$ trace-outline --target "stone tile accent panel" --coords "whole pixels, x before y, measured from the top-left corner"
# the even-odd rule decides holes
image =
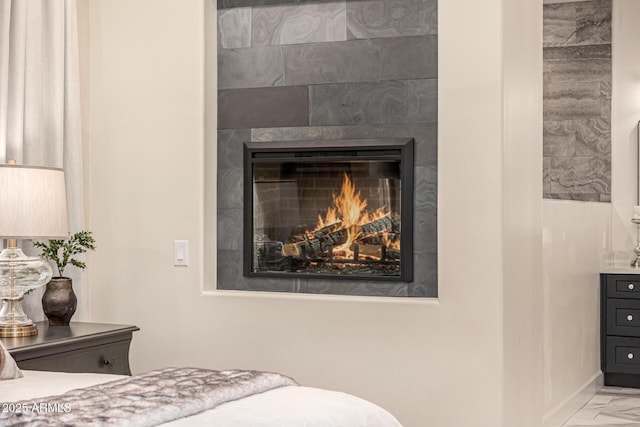
[[[305,86],[290,86],[277,88],[263,88],[232,90],[219,90],[218,97],[218,125],[219,129],[262,127],[309,126],[309,89]]]
[[[225,129],[218,131],[217,146],[218,169],[239,168],[243,168],[243,142],[247,141],[251,141],[251,129]]]
[[[217,7],[220,11],[222,9],[243,7],[252,6],[264,6],[275,5],[292,4],[319,3],[325,2],[328,0],[217,0]]]
[[[243,169],[241,168],[218,169],[218,209],[243,209]]]
[[[543,123],[544,144],[543,149],[543,155],[546,157],[567,157],[576,155],[576,136],[575,123],[573,120],[559,121],[554,121],[548,120]]]
[[[555,121],[562,120],[569,120],[575,118],[582,119],[586,118],[599,117],[601,113],[601,87],[600,82],[589,81],[585,82],[580,81],[572,82],[565,81],[558,83],[547,83],[544,88],[543,93],[543,117],[545,121],[551,120]]]
[[[438,107],[437,90],[437,79],[424,79],[420,80],[407,80],[408,97],[407,102],[408,102],[407,123],[433,122],[437,122]]]
[[[609,157],[601,156],[591,156],[587,157],[560,157],[550,158],[550,197],[558,199],[604,202],[610,201],[611,185],[610,181],[611,163]]]
[[[612,20],[611,9],[611,0],[598,0],[589,2],[580,2],[576,3],[576,42],[579,44],[611,44],[612,39],[611,18]]]
[[[545,198],[606,202],[610,201],[611,171],[611,0],[594,0],[544,5],[543,14],[544,65],[543,136],[544,172],[543,194]]]
[[[437,36],[431,35],[418,37],[391,37],[378,40],[381,54],[380,59],[382,66],[380,80],[408,79],[429,78],[437,78],[438,63],[437,62]]]
[[[375,83],[356,83],[321,85],[311,86],[311,97],[310,124],[314,126],[323,125],[369,124],[390,123],[406,123],[408,116],[408,92],[406,83],[397,81]]]
[[[598,118],[597,119],[579,120],[575,120],[576,132],[576,156],[610,156],[611,152],[611,123],[609,118]]]
[[[545,4],[543,11],[543,23],[544,27],[543,42],[545,47],[556,46],[567,46],[605,44],[611,44],[611,0],[595,0],[591,1],[580,1],[568,3]]]
[[[357,0],[218,0],[218,239],[218,289],[403,297],[437,297],[437,108],[438,85],[437,0],[361,1]],[[414,235],[414,282],[352,280],[247,278],[243,276],[242,262],[243,210],[243,142],[248,141],[352,139],[361,138],[392,138],[409,137],[415,140],[414,164],[415,198],[413,231]],[[583,148],[599,149],[600,141],[585,130]],[[584,124],[589,129],[600,129],[594,124]],[[588,54],[576,51],[575,56]]]
[[[408,80],[406,81],[387,81],[375,83],[354,83],[311,86],[311,117],[310,121],[312,125],[344,125],[367,124],[437,122],[437,80]]]
[[[551,198],[551,182],[550,175],[551,161],[551,157],[543,157],[543,198]]]
[[[223,49],[218,51],[218,86],[220,89],[243,88],[282,86],[284,82],[283,53],[281,47],[277,47],[230,49]]]
[[[320,42],[346,41],[346,1],[327,3],[314,3],[299,5],[293,5],[262,7],[254,7],[252,17],[252,46],[265,46]]]
[[[360,40],[332,43],[302,44],[284,47],[285,67],[285,85],[357,82],[371,82],[383,80],[399,80],[423,78],[437,78],[437,36],[420,36],[418,37],[401,37],[378,39]]]
[[[234,8],[236,9],[222,10],[218,11],[218,23],[217,27],[218,31],[218,46],[225,49],[234,48],[251,47],[251,8]]]
[[[389,37],[437,34],[437,0],[398,0],[394,1],[376,0],[369,1],[349,1],[347,5],[348,25],[348,38],[353,39]]]
[[[250,140],[258,142],[263,141],[285,141],[308,140],[324,140],[347,139],[346,127],[334,126],[335,127],[327,126],[323,127],[299,127],[277,128],[270,128],[252,129]]]
[[[344,42],[303,44],[284,47],[285,67],[285,85],[338,83],[360,81],[376,81],[380,79],[380,47],[376,40],[357,40]]]

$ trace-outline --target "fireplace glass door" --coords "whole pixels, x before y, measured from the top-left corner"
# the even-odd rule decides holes
[[[245,151],[245,203],[245,274],[252,276],[269,276],[334,277],[360,279],[411,280],[412,218],[412,176],[408,176],[407,169],[412,170],[412,141],[349,140],[317,145],[307,141],[303,144],[279,143],[246,143]]]

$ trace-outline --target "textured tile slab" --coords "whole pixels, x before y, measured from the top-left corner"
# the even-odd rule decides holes
[[[428,122],[437,122],[438,118],[438,87],[436,78],[426,80],[411,80],[407,81],[408,97],[408,109],[407,122],[413,123]]]
[[[600,201],[600,195],[610,195],[611,187],[611,162],[609,157],[604,156],[600,157],[593,156],[591,157],[559,157],[551,158],[550,173],[550,179],[551,183],[550,194],[551,197],[560,196],[567,199]]]
[[[274,5],[291,4],[299,4],[319,2],[326,2],[326,0],[217,0],[217,5],[218,9],[233,8],[237,7],[260,6]]]
[[[550,83],[567,82],[611,81],[612,63],[611,58],[602,59],[594,58],[575,60],[571,59],[565,60],[554,60],[544,61],[544,73],[550,76],[548,80]]]
[[[562,82],[560,83],[552,83],[545,85],[544,89],[543,108],[543,116],[545,121],[558,121],[572,119],[600,117],[601,111],[601,103],[600,94],[601,88],[599,82]]]
[[[302,278],[300,292],[307,293],[313,293],[343,295],[385,296],[408,297],[407,283],[403,282],[389,282],[365,281],[353,281],[341,280],[335,281],[312,279],[306,280]]]
[[[612,81],[602,81],[600,86],[601,88],[601,117],[611,119],[612,109]]]
[[[576,3],[576,43],[581,44],[594,44],[611,43],[612,38],[611,23],[611,0],[604,2],[580,2]]]
[[[263,7],[253,7],[252,22],[252,46],[278,45],[304,43],[342,41],[346,40],[346,4],[344,0],[339,2],[319,3]]]
[[[253,129],[251,133],[251,141],[285,141],[308,140],[324,140],[343,139],[347,138],[345,127],[325,126],[327,127],[299,127],[277,128],[271,128]]]
[[[603,59],[612,57],[611,52],[611,44],[602,44],[598,45],[574,46],[550,47],[545,47],[543,50],[543,60],[568,60],[573,59],[573,60],[598,58]]]
[[[370,1],[348,1],[347,6],[347,20],[348,38],[357,39],[437,34],[437,0],[398,0],[394,1],[372,0]]]
[[[242,236],[243,218],[243,209],[218,209],[217,214],[217,248],[220,250],[242,250],[243,244]]]
[[[574,156],[576,153],[576,132],[574,120],[566,120],[564,121],[547,121],[543,122],[543,156],[547,157],[554,156]]]
[[[438,296],[437,287],[438,276],[437,275],[437,269],[438,265],[436,253],[428,253],[424,254],[414,254],[414,281],[408,284],[408,293],[410,297],[430,297],[434,298]]]
[[[575,43],[576,25],[577,15],[575,3],[558,3],[556,4],[545,4],[543,7],[543,46],[563,46]]]
[[[576,138],[576,156],[599,156],[611,154],[611,123],[608,118],[601,119],[575,120]]]
[[[307,86],[292,86],[290,87],[245,89],[218,90],[218,125],[219,129],[235,128],[240,129],[244,128],[309,126],[309,91]]]
[[[547,157],[543,157],[543,198],[551,198],[551,179],[550,174],[551,162],[551,158]]]
[[[219,11],[217,16],[218,20],[218,48],[238,48],[251,46],[251,8],[237,8]]]
[[[381,79],[386,80],[437,78],[438,65],[437,56],[438,47],[437,36],[431,35],[426,36],[414,37],[395,37],[385,38],[376,40],[380,47],[381,75]]]
[[[566,3],[548,4],[543,5],[543,21],[544,25],[543,42],[544,47],[551,46],[584,45],[603,44],[611,43],[611,0],[605,1],[582,1]]]
[[[437,217],[435,209],[425,210],[421,208],[416,210],[416,217],[414,220],[415,235],[414,246],[414,253],[437,253]]]
[[[414,203],[414,253],[437,253],[437,168],[432,166],[428,167],[415,167],[414,186],[414,192],[415,196]]]
[[[434,215],[437,207],[437,167],[433,166],[419,166],[414,168],[415,193],[414,208],[419,209],[429,215]],[[427,251],[427,249],[423,249],[421,252]]]
[[[264,87],[281,86],[284,82],[284,70],[282,49],[279,47],[264,47],[260,48],[230,49],[220,49],[218,52],[218,85],[219,89]]]
[[[355,40],[344,42],[303,44],[284,47],[285,69],[285,84],[289,85],[375,81],[380,79],[380,49],[377,42],[369,40]]]
[[[229,168],[227,169],[218,169],[217,184],[217,191],[218,209],[243,209],[243,172],[242,168]]]
[[[408,110],[407,99],[407,88],[404,82],[391,81],[378,83],[331,84],[314,86],[311,87],[311,124],[315,126],[322,125],[331,125],[393,123],[402,123],[406,122]]]
[[[225,129],[217,131],[217,152],[218,168],[222,169],[233,168],[243,168],[243,142],[251,140],[251,133],[249,129]]]

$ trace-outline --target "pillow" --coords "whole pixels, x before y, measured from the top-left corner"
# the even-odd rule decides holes
[[[23,377],[23,373],[21,371],[18,367],[15,361],[2,342],[0,340],[0,380],[7,380],[19,378]]]

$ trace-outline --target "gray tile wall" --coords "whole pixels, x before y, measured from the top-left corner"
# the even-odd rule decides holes
[[[353,1],[275,0],[218,0],[218,288],[223,289],[358,295],[372,295],[414,297],[436,297],[437,290],[437,0]],[[416,140],[415,167],[414,281],[410,283],[311,279],[269,279],[244,277],[242,273],[242,149],[244,141],[298,140],[367,138],[412,137]]]
[[[568,3],[546,4],[543,11],[544,69],[543,136],[544,198],[607,202],[611,200],[611,7],[611,0],[594,0]]]

